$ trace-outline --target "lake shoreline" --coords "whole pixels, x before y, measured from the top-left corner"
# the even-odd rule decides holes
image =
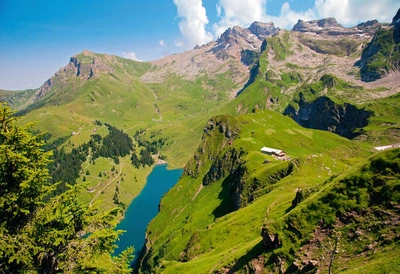
[[[159,204],[165,193],[177,183],[184,170],[182,169],[167,169],[168,165],[167,163],[157,163],[152,170],[147,176],[146,183],[141,191],[132,201],[124,212],[124,216],[115,229],[127,231],[124,234],[120,235],[120,239],[116,243],[118,247],[113,254],[117,255],[130,246],[135,246],[135,259],[133,263],[138,259],[141,251],[145,243],[145,238],[148,224],[158,213]]]

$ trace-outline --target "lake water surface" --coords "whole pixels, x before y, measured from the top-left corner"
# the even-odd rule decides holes
[[[141,249],[144,245],[146,228],[149,223],[158,213],[158,207],[161,197],[172,187],[176,184],[184,169],[167,170],[167,165],[156,165],[147,178],[147,181],[145,186],[137,197],[132,202],[125,213],[125,216],[121,223],[117,226],[117,229],[121,229],[126,231],[124,234],[120,235],[120,241],[117,242],[119,248],[115,250],[115,255],[119,254],[129,246],[134,246],[135,250],[135,259],[138,259]]]

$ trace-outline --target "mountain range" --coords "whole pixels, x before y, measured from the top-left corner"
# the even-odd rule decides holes
[[[389,24],[371,20],[351,28],[343,27],[333,18],[309,21],[299,20],[290,31],[277,28],[273,23],[254,22],[249,28],[235,27],[227,29],[217,40],[182,53],[170,55],[151,62],[139,62],[115,56],[84,51],[76,55],[38,89],[19,91],[0,91],[0,101],[6,101],[21,117],[21,123],[36,121],[35,131],[48,132],[46,143],[53,149],[68,153],[110,135],[114,127],[131,137],[134,147],[129,155],[110,157],[94,157],[94,150],[89,150],[80,164],[76,183],[88,182],[89,186],[82,194],[82,201],[89,203],[102,199],[104,210],[123,204],[128,205],[143,186],[150,167],[133,165],[133,157],[145,147],[159,161],[166,160],[171,168],[185,168],[182,177],[160,202],[160,212],[150,224],[137,271],[144,273],[320,273],[330,272],[359,273],[398,273],[400,264],[399,248],[400,160],[400,127],[400,9]],[[264,147],[284,151],[285,156],[260,151]],[[115,203],[116,187],[119,197]]]

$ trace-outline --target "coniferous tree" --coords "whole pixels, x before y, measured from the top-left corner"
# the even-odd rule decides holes
[[[80,193],[85,185],[69,187],[67,191],[44,202],[45,198],[54,190],[55,185],[50,185],[48,166],[50,153],[42,150],[43,143],[41,139],[42,135],[32,135],[29,131],[33,124],[28,124],[24,126],[16,126],[16,118],[11,116],[12,112],[6,104],[1,104],[0,109],[0,257],[0,273],[19,273],[23,272],[40,273],[130,273],[129,264],[132,259],[133,248],[129,248],[116,258],[110,255],[115,247],[115,242],[121,232],[115,230],[117,209],[107,212],[101,212],[98,208],[82,204],[78,198]]]
[[[153,163],[154,165],[154,160],[151,156],[150,152],[146,149],[141,149],[140,153],[141,157],[140,161],[143,167],[146,165],[151,166]]]
[[[137,168],[139,168],[141,163],[140,162],[140,161],[136,153],[134,152],[133,152],[131,157],[132,165],[136,167]]]

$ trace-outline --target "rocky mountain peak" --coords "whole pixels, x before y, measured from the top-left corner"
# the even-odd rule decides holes
[[[57,72],[40,87],[35,99],[36,100],[44,96],[56,85],[61,87],[67,84],[67,79],[76,78],[82,81],[86,81],[92,78],[96,78],[101,74],[108,73],[112,73],[114,70],[110,62],[114,57],[112,56],[97,54],[91,52],[85,49],[83,52],[73,56],[70,58],[70,62],[64,67],[60,68],[58,72]]]
[[[400,58],[399,60],[400,52],[400,8],[394,17],[390,26],[384,25],[378,29],[374,35],[372,40],[367,44],[362,53],[361,59],[358,63],[360,67],[361,79],[366,82],[374,81],[385,77],[393,73],[398,73],[400,70]]]
[[[249,28],[244,28],[237,26],[232,28],[228,28],[220,37],[217,42],[220,43],[229,43],[233,44],[234,43],[238,44],[238,40],[243,40],[243,39],[252,44],[250,40],[255,40],[257,39],[263,41],[265,37],[275,35],[280,29],[275,27],[274,23],[270,22],[271,23],[264,23],[255,21],[251,24]]]
[[[254,34],[261,40],[265,39],[266,35],[267,36],[275,35],[279,30],[279,28],[276,28],[273,22],[265,23],[264,23],[256,21],[250,25],[249,30]]]
[[[231,49],[235,49],[235,51],[239,49],[246,50],[255,50],[260,48],[262,42],[267,36],[271,36],[277,34],[279,30],[271,21],[271,23],[253,22],[249,28],[244,28],[237,26],[232,28],[228,28],[220,37],[217,41],[217,43],[211,51],[216,54],[217,58],[220,59],[228,58],[227,50]]]
[[[333,17],[321,19],[320,20],[304,21],[300,19],[298,21],[294,26],[292,30],[305,33],[313,33],[323,35],[335,36],[352,35],[367,35],[371,36],[383,25],[376,20],[368,21],[364,23],[360,23],[359,25],[350,28],[344,27]]]
[[[337,22],[335,18],[331,17],[323,19],[308,21],[304,21],[300,19],[298,21],[293,27],[293,31],[305,32],[309,32],[318,34],[322,34],[334,32],[340,32],[344,30],[345,29],[342,25]]]
[[[327,17],[329,18],[322,19],[317,21],[318,26],[321,27],[328,27],[332,26],[341,27],[343,26],[339,24],[338,23],[336,19],[332,17]]]

